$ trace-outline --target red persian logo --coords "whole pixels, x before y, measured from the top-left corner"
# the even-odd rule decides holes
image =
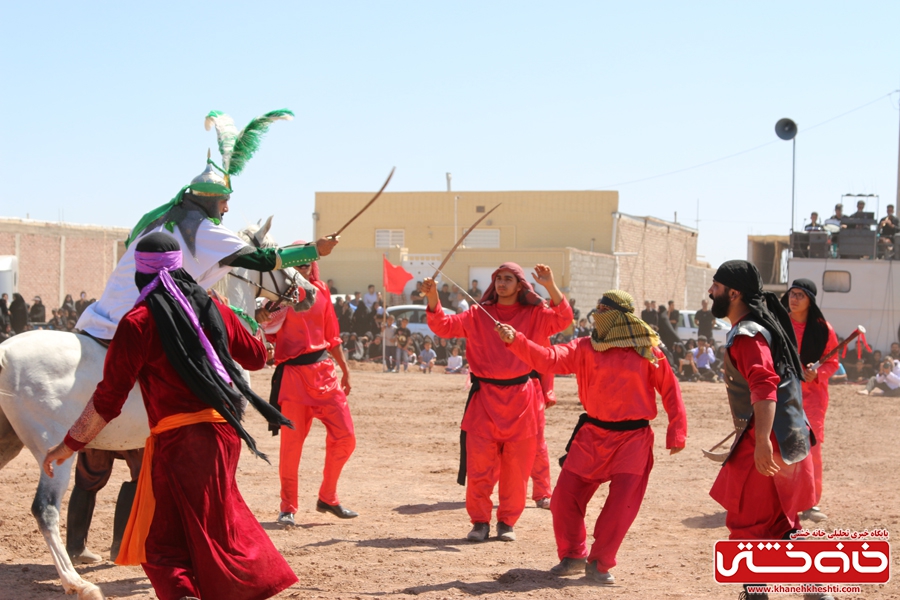
[[[839,540],[829,541],[807,540],[792,540],[788,541],[717,541],[714,547],[715,579],[718,583],[764,584],[793,583],[828,584],[835,583],[870,584],[882,584],[890,581],[890,544],[886,541],[861,541]]]

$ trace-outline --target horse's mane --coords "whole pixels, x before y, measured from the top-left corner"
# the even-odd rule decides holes
[[[262,226],[259,224],[250,224],[236,233],[249,244],[253,247],[253,238]],[[268,232],[263,240],[261,246],[267,248],[276,247],[277,243]]]

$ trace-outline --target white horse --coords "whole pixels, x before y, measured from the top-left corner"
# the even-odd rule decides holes
[[[66,594],[78,594],[79,600],[101,600],[105,597],[97,586],[82,579],[73,567],[60,536],[59,525],[61,500],[68,486],[74,460],[55,467],[55,476],[49,479],[39,467],[49,450],[63,440],[69,428],[80,415],[102,377],[106,348],[87,336],[48,330],[35,330],[16,335],[0,345],[0,469],[16,457],[24,446],[28,448],[36,460],[40,478],[31,511],[49,548]],[[253,281],[258,277],[261,284],[257,285],[229,276],[225,291],[229,302],[253,315],[258,294],[273,299],[287,294],[293,284],[307,292],[305,301],[292,304],[295,311],[308,310],[315,298],[315,288],[292,268],[268,275],[234,268],[235,273]],[[136,385],[129,395],[120,416],[109,423],[90,444],[91,448],[116,451],[142,447],[149,433],[148,420],[139,389]],[[275,246],[274,242],[266,236],[272,221],[271,216],[263,227],[252,227],[241,231],[240,235],[256,246]]]

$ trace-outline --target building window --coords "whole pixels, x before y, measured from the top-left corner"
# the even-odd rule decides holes
[[[464,244],[466,248],[500,248],[500,229],[475,229],[465,239]]]
[[[485,206],[481,205],[477,206],[476,207],[476,213],[484,213],[485,211]]]
[[[823,291],[828,292],[835,292],[846,293],[850,291],[851,287],[851,274],[847,271],[824,271],[823,276]]]
[[[405,230],[399,229],[376,229],[375,236],[375,248],[405,247]]]

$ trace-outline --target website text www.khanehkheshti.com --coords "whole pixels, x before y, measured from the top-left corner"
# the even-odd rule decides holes
[[[808,594],[861,593],[861,586],[839,585],[835,584],[827,585],[803,584],[775,584],[771,585],[747,585],[747,592],[753,594]]]

